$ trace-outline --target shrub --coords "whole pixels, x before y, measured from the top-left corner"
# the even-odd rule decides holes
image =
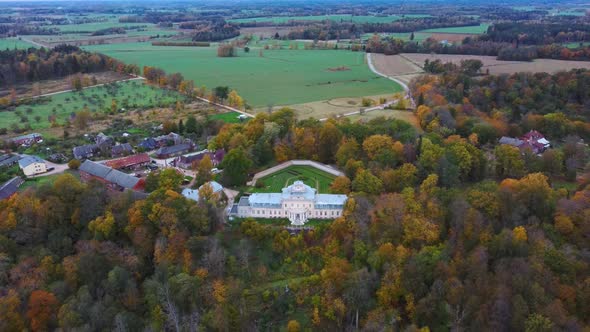
[[[73,159],[68,162],[68,167],[73,170],[78,170],[81,165],[81,164],[80,160],[76,159]]]

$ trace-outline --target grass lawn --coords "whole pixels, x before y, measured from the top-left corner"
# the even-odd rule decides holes
[[[484,34],[487,30],[490,24],[483,23],[478,26],[453,27],[441,28],[428,29],[419,31],[422,33],[446,33],[469,34]]]
[[[295,20],[300,21],[319,21],[330,20],[338,22],[370,23],[388,23],[403,19],[404,18],[413,18],[428,17],[431,15],[410,14],[406,15],[375,16],[371,16],[335,15],[302,16],[283,16],[261,17],[237,19],[230,19],[229,22],[238,23],[263,22],[271,22],[279,24]]]
[[[59,176],[66,173],[72,174],[75,177],[79,179],[79,172],[75,171],[66,170],[64,173],[45,176],[33,178],[29,178],[23,183],[19,189],[20,192],[24,191],[29,188],[34,187],[38,187],[45,184],[52,185]]]
[[[209,119],[214,120],[220,120],[226,123],[240,123],[248,121],[249,118],[242,120],[239,119],[240,113],[231,111],[233,112],[220,113],[214,114],[209,116]]]
[[[0,50],[2,51],[7,49],[11,49],[11,50],[15,48],[20,49],[27,49],[31,47],[36,47],[36,46],[27,42],[20,40],[17,38],[0,38]]]
[[[260,188],[251,188],[251,192],[268,193],[280,193],[282,189],[298,180],[302,181],[306,184],[318,190],[318,193],[330,193],[329,188],[335,177],[329,174],[310,166],[291,166],[289,167],[267,176],[257,181],[264,183],[264,187]]]
[[[119,108],[151,107],[172,105],[183,97],[174,92],[160,89],[145,84],[141,81],[126,81],[128,82],[115,83],[104,86],[86,89],[80,92],[66,92],[44,98],[45,102],[40,102],[33,105],[19,105],[15,111],[0,111],[0,126],[9,129],[14,125],[21,125],[27,121],[33,129],[46,128],[50,127],[49,117],[55,115],[58,124],[62,124],[68,119],[72,113],[83,110],[85,106],[92,112],[109,110],[113,99],[117,100]]]
[[[219,58],[216,54],[216,47],[161,47],[153,46],[149,43],[126,43],[88,46],[83,48],[92,51],[97,51],[118,59],[126,63],[133,63],[142,67],[147,65],[160,67],[169,73],[181,72],[185,78],[192,79],[197,86],[204,85],[210,89],[219,86],[227,86],[237,90],[251,107],[265,107],[269,105],[289,105],[343,97],[357,97],[390,93],[401,91],[401,87],[397,84],[372,73],[365,62],[365,54],[361,52],[354,52],[342,50],[263,50],[254,46],[249,53],[239,50],[239,57]],[[343,66],[345,70],[329,70]]]

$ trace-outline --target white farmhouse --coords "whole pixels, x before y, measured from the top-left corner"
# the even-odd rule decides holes
[[[19,160],[19,166],[23,171],[26,176],[32,176],[43,173],[47,172],[47,168],[46,164],[44,160],[36,156],[26,156]]]
[[[250,217],[255,218],[287,218],[294,226],[302,226],[310,219],[334,219],[341,216],[347,199],[347,195],[323,194],[317,194],[316,190],[305,184],[301,181],[296,181],[294,184],[282,189],[282,193],[256,193],[246,197],[242,197],[238,203],[231,209],[231,215],[242,218]]]

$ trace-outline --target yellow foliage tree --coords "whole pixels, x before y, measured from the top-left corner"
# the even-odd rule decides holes
[[[115,224],[114,215],[108,210],[105,215],[106,216],[101,216],[91,221],[88,225],[88,229],[93,233],[95,237],[109,238],[113,232]]]
[[[238,95],[236,91],[234,90],[233,90],[229,93],[228,98],[228,102],[230,106],[240,109],[244,106],[244,101],[242,97]]]
[[[527,233],[525,228],[522,226],[518,226],[513,229],[513,238],[515,242],[526,242],[528,239]]]

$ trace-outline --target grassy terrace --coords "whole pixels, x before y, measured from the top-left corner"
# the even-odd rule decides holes
[[[186,78],[194,80],[196,85],[211,88],[218,86],[228,86],[236,90],[244,97],[248,104],[254,107],[265,107],[270,104],[275,105],[290,105],[342,97],[358,97],[394,93],[401,90],[398,84],[373,74],[366,64],[364,53],[339,50],[264,50],[258,47],[252,47],[249,53],[239,50],[239,57],[225,58],[216,57],[217,46],[207,47],[161,47],[153,46],[149,43],[128,43],[86,46],[85,49],[100,52],[128,63],[134,63],[142,67],[146,65],[159,67],[170,73],[181,71]],[[339,67],[344,70],[332,70]]]
[[[329,188],[335,177],[329,174],[310,166],[292,166],[267,176],[257,181],[265,186],[258,188],[252,188],[251,192],[268,193],[279,193],[282,189],[298,180],[302,181],[313,188],[317,189],[319,193],[329,193]]]

